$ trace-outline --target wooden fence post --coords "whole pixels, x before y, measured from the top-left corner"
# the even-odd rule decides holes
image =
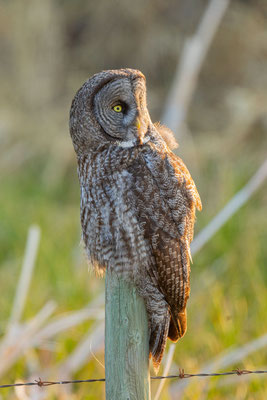
[[[143,300],[138,294],[135,287],[124,279],[113,273],[107,270],[106,275],[105,335],[105,358],[106,400],[150,400],[149,350],[148,325],[145,305]]]

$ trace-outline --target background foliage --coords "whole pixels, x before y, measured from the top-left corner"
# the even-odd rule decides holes
[[[0,101],[0,157],[1,179],[0,206],[0,333],[4,335],[20,270],[28,227],[33,223],[40,225],[42,236],[36,266],[23,319],[33,317],[48,299],[54,299],[57,304],[56,315],[82,308],[104,290],[104,283],[87,270],[86,261],[80,246],[79,203],[79,190],[74,153],[68,132],[68,113],[74,93],[90,75],[103,69],[130,67],[140,69],[147,77],[149,107],[153,122],[160,119],[185,39],[194,32],[207,3],[203,0],[136,0],[99,0],[95,2],[60,0],[1,0],[0,5],[1,96]],[[267,5],[265,0],[232,0],[205,61],[188,118],[188,134],[180,138],[177,152],[186,162],[198,187],[203,203],[203,212],[197,216],[196,232],[200,230],[249,179],[266,157],[267,131],[267,72]],[[189,372],[196,372],[213,359],[232,348],[241,346],[266,333],[267,283],[266,211],[267,193],[265,185],[195,257],[192,269],[192,287],[189,305],[189,328],[185,337],[176,347],[174,362]],[[94,321],[89,320],[26,352],[0,380],[6,382],[41,376],[44,370],[52,371],[50,378],[57,378],[59,363],[66,359],[88,330],[95,329]],[[267,379],[253,376],[244,383],[213,380],[204,386],[202,381],[192,380],[184,392],[183,399],[262,399],[267,397]],[[99,383],[68,388],[50,388],[41,393],[26,392],[29,398],[64,399],[89,399],[104,398],[104,385]],[[74,378],[103,377],[103,350],[92,357],[75,372]],[[253,369],[267,366],[266,348],[243,359],[239,366]],[[27,398],[11,390],[0,391],[1,399]],[[170,400],[168,381],[161,398]],[[153,383],[153,391],[159,383]]]

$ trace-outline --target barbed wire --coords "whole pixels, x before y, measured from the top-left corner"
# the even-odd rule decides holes
[[[184,372],[184,369],[179,369],[179,375],[155,376],[151,376],[151,380],[173,379],[177,378],[182,379],[197,377],[220,377],[230,375],[235,375],[239,376],[249,374],[267,374],[267,370],[250,370],[242,369],[237,368],[237,369],[230,371],[218,373],[199,373],[193,374]],[[105,382],[105,378],[97,379],[74,380],[52,381],[44,381],[40,378],[32,382],[0,385],[0,389],[3,388],[8,388],[22,386],[37,386],[42,387],[54,385],[59,385],[75,383],[86,383],[101,382]]]

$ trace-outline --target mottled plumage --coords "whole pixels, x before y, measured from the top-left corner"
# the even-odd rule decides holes
[[[170,131],[152,123],[147,109],[145,79],[140,71],[128,69],[104,71],[95,75],[86,82],[77,93],[72,103],[70,115],[70,131],[77,157],[81,194],[81,215],[82,235],[90,263],[100,272],[108,268],[134,281],[140,295],[144,298],[148,315],[150,334],[150,350],[155,368],[159,366],[165,349],[167,337],[175,341],[182,337],[186,330],[186,305],[190,290],[189,276],[190,270],[190,242],[192,241],[195,216],[195,208],[201,209],[201,202],[195,185],[187,169],[181,159],[173,154],[167,145],[175,143]],[[114,109],[118,104],[121,113]]]

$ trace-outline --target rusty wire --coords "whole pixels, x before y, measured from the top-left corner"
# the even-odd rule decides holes
[[[175,378],[184,379],[196,377],[218,377],[230,375],[235,375],[239,376],[249,374],[267,374],[267,370],[251,370],[241,369],[237,368],[237,369],[230,371],[218,373],[199,373],[193,374],[184,372],[184,369],[179,369],[179,375],[157,376],[153,376],[150,378],[154,380],[169,379],[173,379]],[[34,382],[10,384],[0,385],[0,389],[3,388],[8,388],[22,386],[37,386],[42,387],[46,386],[67,384],[76,383],[86,383],[101,382],[105,382],[105,378],[97,379],[75,380],[51,381],[43,381],[40,377],[39,379],[34,381]]]

